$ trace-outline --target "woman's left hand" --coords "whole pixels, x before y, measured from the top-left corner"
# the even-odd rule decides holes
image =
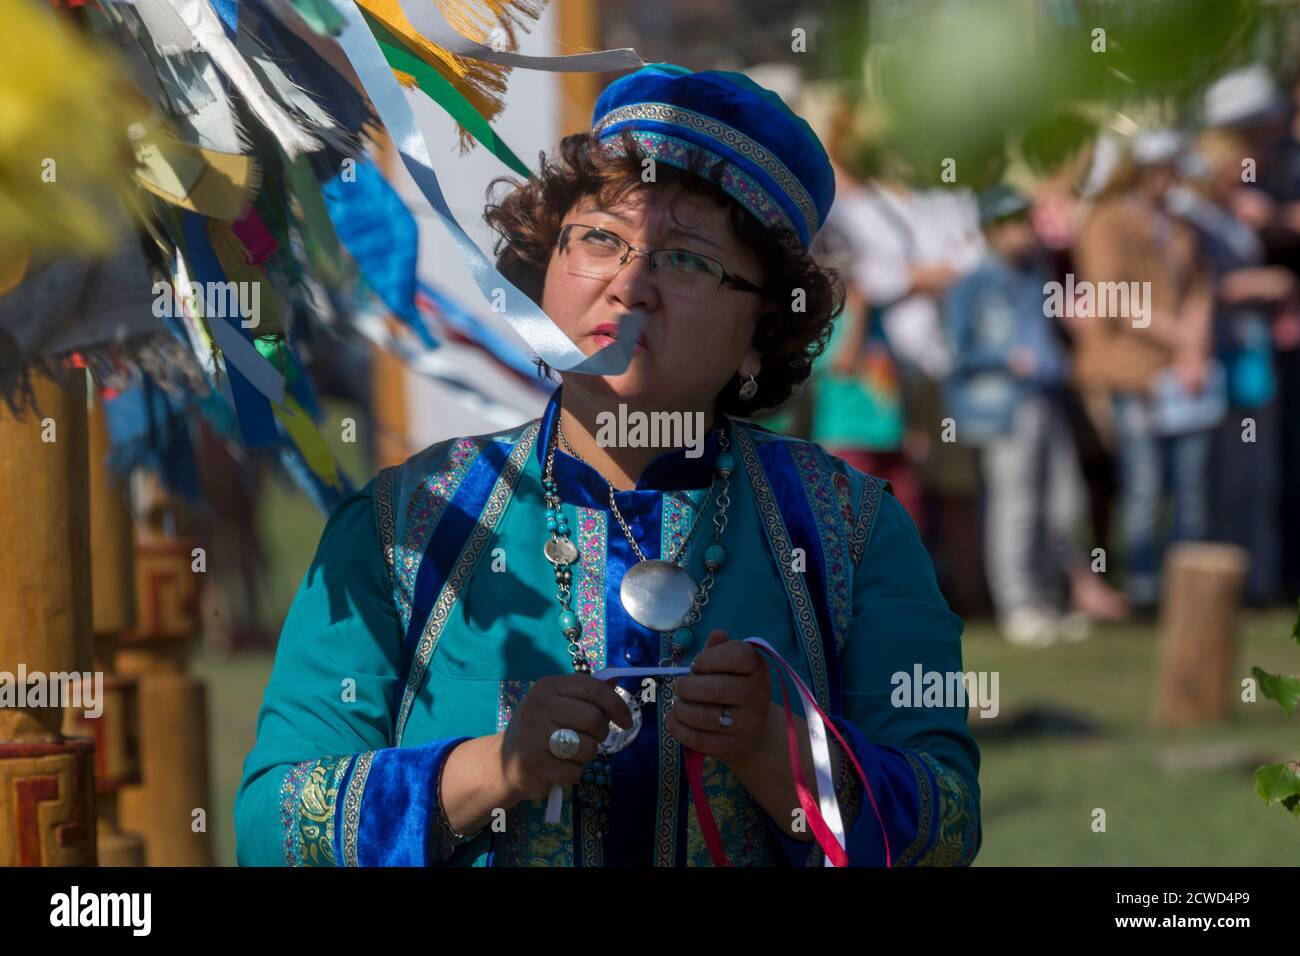
[[[765,745],[771,702],[771,687],[768,664],[753,647],[742,641],[730,640],[725,630],[715,629],[709,634],[706,646],[692,664],[692,673],[676,679],[673,685],[673,703],[667,717],[666,730],[689,749],[724,761],[744,759]],[[724,709],[732,716],[731,727],[720,727],[719,718]]]

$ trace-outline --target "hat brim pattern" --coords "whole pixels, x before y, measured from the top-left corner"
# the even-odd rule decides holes
[[[719,185],[726,193],[734,198],[763,225],[772,229],[783,229],[798,237],[799,231],[784,208],[773,200],[770,193],[751,176],[732,163],[724,163]],[[693,157],[703,151],[717,163],[724,162],[721,158],[693,144],[662,133],[633,130],[628,133],[640,146],[643,152],[657,161],[683,169],[690,169]],[[618,138],[602,141],[603,148],[613,151],[620,147]]]
[[[806,188],[774,154],[741,132],[713,118],[669,104],[659,103],[636,103],[610,111],[601,119],[594,131],[601,140],[616,136],[624,127],[633,126],[633,133],[654,133],[666,138],[661,142],[687,143],[691,149],[702,150],[720,160],[728,160],[730,169],[739,166],[746,177],[736,180],[738,187],[743,182],[748,190],[740,194],[727,190],[760,218],[764,218],[757,209],[773,206],[782,210],[785,224],[794,230],[804,247],[808,246],[819,225],[816,207]],[[780,200],[787,196],[795,207],[791,210]],[[762,178],[770,179],[775,188],[764,187]],[[647,124],[662,124],[664,129],[647,128]],[[681,165],[665,155],[662,159],[673,165]],[[677,150],[664,150],[679,156],[684,155]],[[726,152],[719,152],[718,146],[725,147]]]

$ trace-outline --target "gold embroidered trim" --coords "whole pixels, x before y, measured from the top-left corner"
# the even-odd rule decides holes
[[[774,494],[758,459],[753,442],[745,428],[738,426],[735,430],[737,445],[746,467],[759,511],[767,527],[769,537],[782,574],[800,637],[809,665],[815,698],[821,707],[829,711],[830,706],[827,667],[805,576],[793,569],[791,561],[781,558],[793,554],[793,546],[776,503]]]

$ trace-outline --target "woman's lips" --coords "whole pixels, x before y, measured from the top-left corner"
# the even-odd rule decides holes
[[[589,334],[595,340],[599,347],[603,347],[617,340],[618,326],[609,323],[605,323],[598,326]],[[641,333],[634,352],[648,351],[648,344],[645,334]]]

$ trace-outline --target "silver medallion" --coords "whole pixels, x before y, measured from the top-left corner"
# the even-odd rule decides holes
[[[545,556],[552,564],[573,564],[579,559],[579,552],[576,546],[568,539],[556,537],[546,541],[543,548]]]
[[[618,752],[629,746],[639,733],[642,723],[642,714],[640,705],[635,695],[620,686],[615,686],[615,690],[628,706],[632,717],[632,723],[631,728],[624,730],[611,720],[609,724],[609,734],[597,747],[597,754],[609,754]]]
[[[645,627],[658,632],[671,631],[679,627],[692,607],[699,586],[686,571],[672,562],[661,560],[645,560],[631,567],[624,575],[620,588],[620,601],[633,620]]]

